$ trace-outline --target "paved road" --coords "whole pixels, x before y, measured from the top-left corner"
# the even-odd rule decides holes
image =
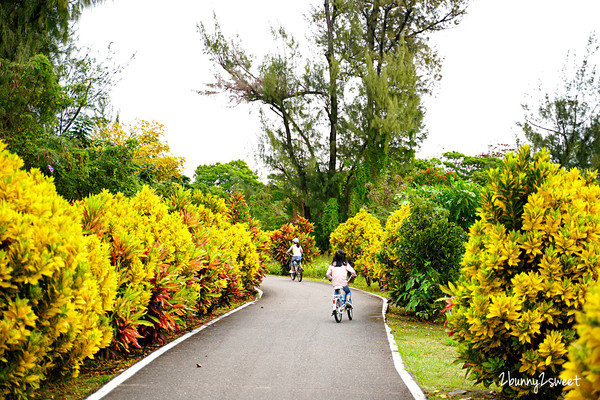
[[[307,281],[299,283],[283,277],[267,276],[261,286],[264,295],[259,301],[218,321],[215,325],[207,328],[190,337],[160,356],[106,395],[103,399],[149,400],[154,399],[215,399],[312,400],[341,398],[366,400],[385,399],[403,400],[414,399],[395,369],[381,313],[381,299],[353,290],[354,320],[348,321],[346,313],[341,323],[336,323],[331,314],[331,285]]]

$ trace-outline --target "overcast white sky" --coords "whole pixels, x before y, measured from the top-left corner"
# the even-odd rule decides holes
[[[114,107],[119,110],[122,123],[133,123],[136,119],[153,120],[165,125],[166,139],[173,154],[186,158],[185,174],[191,178],[197,165],[243,159],[253,168],[259,167],[254,157],[256,138],[260,129],[257,106],[244,105],[232,107],[225,96],[205,97],[195,93],[212,80],[214,68],[204,54],[196,25],[201,21],[211,27],[214,10],[226,36],[239,35],[245,48],[260,60],[265,51],[273,47],[269,26],[281,24],[297,37],[303,37],[306,25],[303,16],[312,4],[320,5],[322,1],[310,0],[287,1],[275,0],[178,0],[169,2],[154,0],[108,0],[103,4],[86,11],[78,24],[80,42],[103,54],[110,42],[118,58],[126,61],[135,52],[136,56],[123,73],[111,96]],[[600,0],[473,0],[467,15],[458,27],[438,34],[434,38],[435,45],[444,60],[441,79],[434,98],[425,99],[428,138],[423,144],[419,155],[423,157],[439,156],[445,151],[455,150],[468,154],[476,154],[486,150],[489,144],[514,143],[514,136],[518,131],[514,123],[522,118],[521,104],[542,82],[553,91],[568,50],[582,54],[590,32],[595,31],[600,35]]]

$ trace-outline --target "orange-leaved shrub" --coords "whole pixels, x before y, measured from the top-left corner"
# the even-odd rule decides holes
[[[303,250],[302,260],[303,264],[310,263],[319,252],[315,239],[312,234],[314,225],[307,219],[301,216],[296,216],[291,223],[285,224],[281,228],[270,233],[270,241],[271,255],[281,266],[283,275],[288,273],[291,257],[285,254],[293,243],[292,240],[297,237]]]
[[[582,173],[576,169],[568,171],[550,162],[548,152],[543,150],[532,157],[528,146],[523,146],[517,155],[508,154],[499,168],[489,171],[490,183],[482,194],[478,215],[481,219],[472,225],[462,264],[461,275],[455,285],[451,285],[454,306],[448,319],[465,366],[476,380],[485,384],[496,383],[507,396],[515,397],[552,399],[561,396],[562,385],[519,385],[528,378],[555,382],[567,360],[567,349],[575,336],[575,314],[582,309],[587,287],[598,279],[600,268],[600,187],[594,182],[594,174]]]
[[[116,284],[114,273],[108,267],[106,249],[97,239],[84,237],[77,210],[57,194],[51,178],[44,177],[36,168],[28,172],[22,169],[23,163],[21,159],[5,150],[5,145],[0,141],[0,398],[28,398],[39,386],[41,380],[78,374],[82,361],[110,343],[112,333],[105,314],[111,311],[113,303],[112,292]]]
[[[384,270],[383,265],[377,260],[377,254],[380,250],[383,233],[383,229],[379,220],[365,210],[361,208],[357,214],[338,226],[330,235],[330,245],[332,251],[345,250],[348,260],[358,273],[364,276],[368,285],[373,281],[381,281],[384,275]]]

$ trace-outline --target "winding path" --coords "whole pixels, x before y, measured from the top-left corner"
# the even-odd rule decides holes
[[[402,361],[393,358],[382,314],[382,299],[353,289],[354,319],[350,322],[345,314],[341,323],[336,323],[331,314],[331,286],[324,283],[305,281],[299,283],[283,277],[267,276],[261,285],[262,297],[250,305],[190,334],[149,357],[111,381],[87,399],[91,400],[212,399],[314,400],[325,399],[424,399],[423,395],[405,371],[395,369]]]

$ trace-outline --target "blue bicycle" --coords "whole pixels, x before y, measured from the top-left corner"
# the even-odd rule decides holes
[[[334,309],[332,313],[337,323],[341,323],[344,311],[346,311],[349,320],[353,320],[353,309],[351,301],[345,302],[344,297],[343,286],[335,286],[334,288],[333,301]]]

